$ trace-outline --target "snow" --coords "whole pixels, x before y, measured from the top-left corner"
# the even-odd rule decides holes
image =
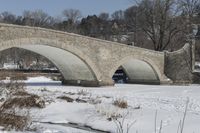
[[[31,93],[39,95],[48,101],[45,109],[34,109],[31,111],[32,115],[38,114],[34,119],[34,121],[43,122],[64,123],[68,123],[70,122],[93,127],[93,128],[107,131],[116,132],[116,123],[113,121],[108,121],[107,118],[112,115],[121,115],[125,117],[124,129],[126,129],[126,125],[134,122],[133,126],[130,129],[130,133],[138,132],[139,133],[155,133],[155,115],[157,111],[156,129],[158,133],[161,120],[162,120],[162,133],[166,133],[177,132],[177,130],[180,120],[182,120],[187,101],[189,101],[184,129],[184,133],[200,133],[200,86],[198,85],[181,86],[153,85],[140,85],[120,84],[110,87],[98,87],[100,88],[91,87],[60,86],[60,82],[54,81],[44,77],[38,77],[36,78],[30,78],[25,82],[28,83],[41,82],[41,85],[35,86],[28,86],[27,90]],[[52,125],[41,123],[37,124],[42,127],[42,131],[57,132],[62,132],[87,133],[87,131],[59,125]],[[75,101],[71,103],[65,101],[57,98],[60,96],[67,96],[73,98],[78,98],[86,100],[92,100],[96,102],[96,104],[89,103],[79,103]],[[112,104],[115,99],[122,99],[128,102],[128,109],[122,109],[117,107]],[[54,86],[45,83],[55,83]],[[135,109],[136,107],[140,107],[139,109]],[[119,118],[119,122],[123,120]],[[101,103],[97,102],[101,100]]]
[[[194,72],[200,73],[200,62],[195,62],[195,68]]]
[[[79,129],[72,128],[68,127],[67,128],[62,126],[54,125],[49,126],[48,124],[41,124],[40,126],[44,127],[42,128],[44,129],[40,132],[38,133],[84,133],[82,132],[86,133],[90,133],[92,132],[83,131]]]
[[[195,62],[195,66],[196,65],[200,67],[200,62]]]
[[[29,86],[45,86],[49,85],[53,86],[57,85],[55,86],[61,85],[61,81],[54,81],[51,79],[44,76],[39,76],[41,77],[29,77],[26,81],[22,81],[25,83]]]
[[[29,77],[26,82],[48,82],[53,81],[53,80],[43,76],[39,76],[41,77]]]
[[[19,65],[14,63],[4,63],[3,65],[3,69],[18,69],[19,67]]]

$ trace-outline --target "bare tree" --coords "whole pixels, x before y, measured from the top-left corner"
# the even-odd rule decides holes
[[[103,20],[108,21],[109,17],[109,14],[107,13],[100,13],[99,18]]]
[[[130,31],[135,31],[137,28],[137,21],[138,15],[139,13],[137,12],[139,12],[138,7],[139,6],[133,6],[129,8],[124,11],[124,15],[127,27],[128,28],[132,30]]]
[[[46,13],[41,10],[38,10],[34,11],[24,11],[23,13],[24,23],[25,25],[36,26],[45,27],[53,24],[54,23],[54,19]]]
[[[114,20],[123,20],[124,18],[124,12],[121,10],[117,11],[116,11],[111,15]]]
[[[179,5],[183,12],[183,14],[188,16],[191,17],[197,16],[198,13],[200,13],[199,9],[200,11],[200,1],[198,0],[179,0],[178,3],[179,1]]]
[[[200,17],[199,19],[200,13],[200,1],[198,0],[180,0],[179,3],[180,7],[182,10],[182,15],[187,22],[187,36],[189,40],[187,41],[192,41],[194,38],[194,36],[196,36],[195,40],[196,38],[197,42],[196,40],[195,51],[195,55],[196,53],[195,57],[196,61],[199,61],[200,57],[200,46],[198,45],[199,41],[199,32],[197,36],[195,35],[193,35],[197,33],[193,33],[192,29],[196,28],[194,27],[198,28],[200,23]]]
[[[13,14],[9,12],[5,11],[6,12],[2,12],[0,15],[0,20],[1,22],[10,23],[15,23],[16,19],[16,16]]]
[[[137,19],[137,27],[144,31],[148,38],[152,41],[154,48],[154,50],[159,51],[161,51],[167,48],[170,44],[177,34],[183,30],[183,27],[180,22],[181,19],[178,17],[177,13],[179,13],[178,7],[177,6],[175,0],[143,0],[138,3],[138,9],[137,14],[138,12]]]
[[[198,24],[200,20],[199,18],[200,12],[200,1],[198,0],[181,0],[179,1],[178,2],[179,7],[182,11],[182,16],[186,22],[187,24],[187,30],[188,34],[192,34],[192,30],[194,26],[193,24]]]
[[[78,20],[79,19],[81,18],[81,12],[79,10],[73,9],[67,9],[63,11],[63,13],[64,17],[68,20],[71,20],[73,22],[71,23],[76,23]]]
[[[78,21],[81,17],[81,12],[79,10],[73,9],[67,9],[63,11],[63,14],[66,20],[66,21],[63,22],[65,28],[68,32],[72,32],[76,33],[78,32],[77,29]]]

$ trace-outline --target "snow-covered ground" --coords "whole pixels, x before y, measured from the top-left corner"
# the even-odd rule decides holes
[[[47,104],[45,109],[34,109],[30,111],[34,119],[41,132],[56,133],[87,133],[90,131],[87,131],[66,126],[69,123],[76,123],[93,127],[93,128],[116,133],[117,126],[116,121],[110,121],[106,119],[113,115],[123,116],[118,119],[121,123],[124,117],[124,129],[126,130],[127,124],[133,124],[130,129],[129,133],[155,133],[155,125],[158,133],[162,119],[162,133],[177,133],[178,126],[183,117],[187,101],[189,101],[184,127],[184,133],[200,133],[200,85],[180,86],[168,86],[160,85],[156,86],[152,85],[141,85],[119,84],[112,87],[101,87],[97,88],[87,87],[61,86],[59,82],[50,80],[43,77],[39,77],[37,78],[32,78],[27,81],[28,85],[27,90],[44,98]],[[122,109],[117,107],[112,104],[115,99],[122,99],[128,103],[128,109]],[[67,96],[74,99],[78,98],[89,102],[86,103],[80,103],[75,101],[71,103],[61,99],[58,99],[59,96]],[[42,122],[58,123],[55,124],[41,123]],[[34,86],[34,82],[41,84]],[[155,117],[157,111],[157,118],[155,121]],[[41,83],[45,81],[45,85]]]

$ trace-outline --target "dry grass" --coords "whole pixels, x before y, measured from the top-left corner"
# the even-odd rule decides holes
[[[19,91],[25,91],[25,84],[21,82],[11,81],[8,83],[0,82],[0,87],[1,87],[0,91],[0,95],[4,93],[8,93],[7,94],[8,97],[15,93]]]
[[[75,95],[77,93],[71,92],[64,92],[65,94],[70,95]]]
[[[79,98],[74,99],[67,96],[61,96],[56,98],[61,99],[66,101],[69,102],[77,101],[75,102],[79,103],[87,103],[87,101]]]
[[[30,94],[29,96],[17,97],[11,98],[4,102],[4,104],[0,107],[4,109],[9,109],[14,107],[25,108],[30,108],[34,107],[39,108],[44,108],[45,106],[45,101],[40,98],[39,96]]]
[[[10,77],[10,80],[26,80],[27,78],[25,74],[21,72],[17,72],[13,70],[8,71],[4,70],[1,70],[0,73],[0,80],[4,80],[8,77]]]
[[[44,108],[45,106],[45,101],[40,98],[39,96],[26,92],[25,84],[20,82],[21,83],[14,81],[11,80],[9,83],[2,83],[1,86],[1,90],[4,90],[1,92],[6,92],[6,98],[1,102],[3,103],[0,107],[0,125],[4,127],[5,130],[17,130],[15,131],[21,130],[19,131],[29,130],[29,128],[31,124],[31,119],[29,114],[30,113],[26,114],[29,109],[34,107],[37,108]],[[23,108],[23,111],[27,111],[25,113],[22,113],[22,110],[19,108]]]
[[[4,85],[7,90],[11,92],[11,94],[12,94],[19,91],[24,91],[25,89],[25,83],[21,82],[11,81],[9,83],[5,83]]]
[[[87,90],[81,89],[82,90],[78,90],[77,95],[81,95],[85,96],[90,94]]]
[[[95,105],[98,104],[102,103],[102,100],[98,98],[90,98],[88,101],[88,103]]]
[[[27,93],[29,92],[23,91],[18,91],[12,94],[15,96],[31,96],[32,94]]]
[[[0,113],[0,125],[2,126],[7,130],[15,129],[16,130],[21,130],[21,131],[25,129],[27,126],[29,122],[29,117],[25,116],[14,115],[16,114],[12,113],[13,114],[7,113]]]
[[[0,97],[2,97],[1,100],[0,98],[1,102],[3,102],[7,99],[14,96],[13,95],[13,94],[17,94],[18,92],[18,94],[23,92],[24,94],[25,92],[25,85],[24,83],[20,83],[12,81],[11,81],[8,83],[0,82]]]
[[[71,98],[66,96],[61,96],[56,98],[64,100],[68,102],[73,102],[75,100]]]
[[[122,99],[117,99],[113,102],[113,106],[114,105],[120,108],[127,108],[128,106],[128,105],[127,101],[126,101]]]
[[[87,101],[79,98],[76,98],[75,101],[79,103],[87,103]]]
[[[25,74],[20,72],[16,72],[12,73],[12,74],[10,78],[12,79],[10,80],[27,80],[27,78]]]

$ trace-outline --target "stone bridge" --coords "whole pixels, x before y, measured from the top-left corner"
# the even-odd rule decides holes
[[[114,83],[112,77],[117,69],[120,67],[122,67],[126,74],[128,78],[128,82],[133,83],[153,83],[162,84],[169,83],[170,80],[166,77],[164,73],[165,60],[165,52],[158,52],[154,51],[127,45],[93,38],[70,33],[41,28],[23,26],[19,26],[6,24],[0,24],[0,51],[15,47],[25,49],[39,54],[49,59],[58,69],[64,78],[63,83],[74,85],[90,86],[94,86],[113,85]]]

